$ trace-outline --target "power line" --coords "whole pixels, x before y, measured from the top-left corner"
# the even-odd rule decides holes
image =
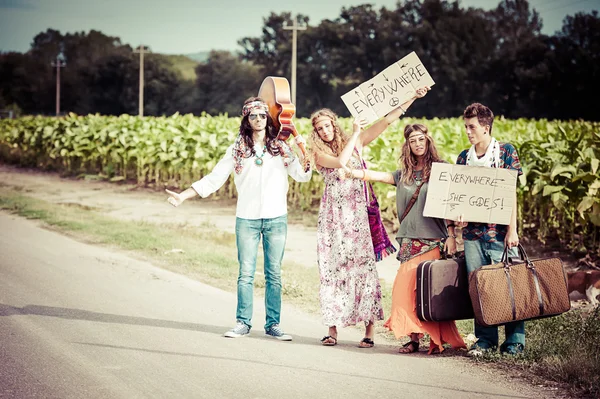
[[[555,7],[544,9],[539,10],[540,14],[542,12],[547,12],[555,10],[569,6],[571,6],[582,3],[590,1],[591,0],[577,0],[579,1],[572,2]]]
[[[558,1],[564,1],[562,0],[540,0],[539,4],[529,3],[533,6],[538,7],[542,6],[546,6],[550,4],[555,3]],[[566,0],[569,1],[573,1],[571,0]]]

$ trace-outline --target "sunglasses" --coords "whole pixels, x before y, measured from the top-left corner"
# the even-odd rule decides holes
[[[267,118],[267,114],[265,113],[262,113],[258,114],[249,114],[249,120],[255,121],[253,120],[255,120],[260,116],[261,119],[264,120]]]

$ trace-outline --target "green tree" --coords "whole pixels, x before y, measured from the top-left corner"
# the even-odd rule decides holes
[[[215,115],[221,113],[226,113],[230,115],[239,115],[244,100],[249,97],[257,95],[260,84],[265,76],[259,67],[248,61],[244,61],[230,52],[224,51],[211,51],[207,61],[198,65],[196,69],[197,80],[196,85],[198,89],[197,102],[193,108],[194,113],[206,112]]]

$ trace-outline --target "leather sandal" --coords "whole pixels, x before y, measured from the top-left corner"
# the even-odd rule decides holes
[[[323,346],[335,346],[337,343],[337,338],[329,335],[325,336],[321,339],[321,341]]]
[[[409,341],[409,342],[405,344],[399,349],[399,353],[405,354],[414,353],[419,351],[419,342],[413,341]]]
[[[370,338],[365,337],[359,342],[358,347],[361,348],[372,348],[374,345],[374,341]]]

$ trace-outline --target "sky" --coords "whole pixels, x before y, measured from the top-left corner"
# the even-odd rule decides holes
[[[87,32],[93,29],[98,30],[107,35],[120,37],[122,43],[136,47],[142,44],[150,47],[153,52],[169,54],[187,54],[214,49],[235,51],[241,49],[236,42],[242,37],[260,37],[264,19],[272,12],[279,13],[284,12],[301,13],[310,17],[309,25],[318,25],[321,20],[338,18],[342,8],[368,3],[380,8],[395,9],[396,0],[262,0],[258,1],[226,0],[8,0],[0,0],[0,52],[16,51],[25,53],[29,48],[34,36],[50,28],[58,30],[62,33]],[[561,29],[563,17],[582,11],[600,10],[600,0],[529,0],[530,5],[539,12],[544,24],[543,33],[552,34]],[[500,0],[460,0],[462,8],[472,7],[491,9],[496,7]]]

